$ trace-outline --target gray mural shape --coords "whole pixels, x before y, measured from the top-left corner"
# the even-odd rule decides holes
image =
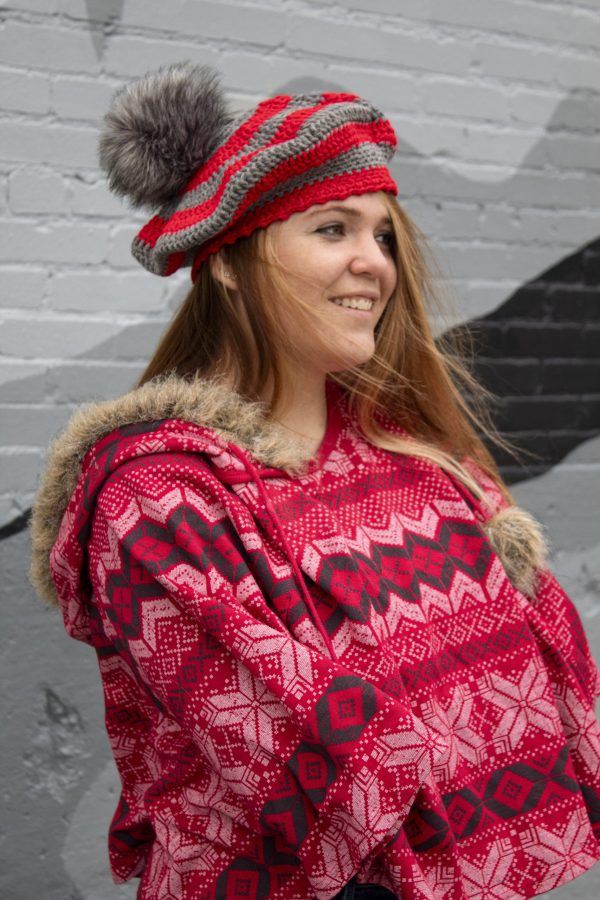
[[[87,19],[86,24],[90,33],[95,53],[99,60],[103,58],[108,37],[119,25],[126,0],[86,0]]]

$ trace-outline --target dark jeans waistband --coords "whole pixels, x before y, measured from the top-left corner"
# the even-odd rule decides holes
[[[386,888],[375,884],[358,884],[354,877],[333,900],[396,900],[396,896]]]

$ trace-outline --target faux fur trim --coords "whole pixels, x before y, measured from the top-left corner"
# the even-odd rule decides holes
[[[99,144],[99,159],[109,178],[109,186],[117,195],[128,197],[133,206],[145,206],[156,209],[174,200],[197,169],[205,164],[222,139],[226,127],[231,119],[216,71],[204,66],[181,63],[149,73],[118,91],[105,118]]]
[[[282,427],[266,418],[264,407],[258,403],[250,403],[217,381],[197,379],[189,381],[173,376],[150,382],[117,399],[86,406],[74,415],[67,428],[50,447],[47,467],[40,481],[31,519],[32,559],[30,578],[39,595],[55,606],[58,602],[49,567],[49,556],[57,537],[65,510],[79,478],[83,459],[95,442],[115,429],[124,425],[172,418],[184,420],[213,430],[225,440],[246,449],[262,464],[296,474],[302,471],[310,457],[304,445],[292,438]],[[536,572],[545,565],[546,545],[540,526],[528,513],[516,507],[508,507],[495,515],[483,526],[513,585],[527,596],[534,596],[536,585]]]
[[[54,441],[49,450],[47,466],[40,481],[31,517],[32,561],[29,578],[40,595],[55,606],[57,602],[54,584],[49,569],[49,556],[58,534],[62,517],[79,478],[82,461],[95,442],[115,429],[125,425],[171,418],[180,419],[212,429],[226,441],[230,441],[247,450],[264,465],[296,473],[303,469],[309,458],[306,448],[280,426],[266,418],[262,404],[248,402],[219,382],[199,379],[188,381],[175,376],[169,376],[146,384],[119,398],[86,406],[74,414],[66,430]]]
[[[484,525],[484,530],[493,548],[501,560],[510,581],[520,592],[529,597],[534,597],[537,585],[537,572],[547,565],[548,546],[541,527],[531,515],[519,507],[511,506],[500,511]]]

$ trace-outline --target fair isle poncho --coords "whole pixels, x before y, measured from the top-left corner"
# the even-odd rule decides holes
[[[359,436],[340,393],[331,392],[327,433],[316,459],[297,475],[285,470],[277,429],[217,385],[149,384],[125,399],[87,411],[58,444],[37,503],[34,566],[41,589],[55,591],[69,634],[91,644],[97,652],[106,700],[107,727],[123,789],[110,831],[110,855],[115,881],[140,876],[140,900],[331,899],[351,878],[383,885],[403,900],[518,900],[549,890],[589,869],[600,856],[600,734],[593,708],[598,676],[574,607],[548,570],[538,572],[535,595],[527,598],[511,584],[482,527],[482,514],[456,482],[429,462],[377,449]],[[482,476],[492,504],[502,505],[494,486]]]

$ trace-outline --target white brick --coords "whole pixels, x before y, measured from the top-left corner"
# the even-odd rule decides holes
[[[0,29],[0,58],[5,64],[30,67],[34,69],[46,69],[62,71],[80,71],[84,72],[99,71],[100,66],[93,45],[92,38],[86,30],[60,29],[54,23],[52,27],[9,21]]]
[[[596,51],[595,58],[571,55],[562,55],[560,59],[560,65],[557,65],[555,75],[557,83],[561,86],[570,89],[580,89],[585,88],[591,90],[598,91],[600,84],[600,54]]]
[[[118,14],[119,9],[123,4],[123,0],[96,0],[96,2],[89,2],[89,0],[53,0],[53,2],[58,4],[58,8],[61,13],[68,17],[76,19],[82,19],[88,21],[105,23],[114,19],[118,19]]]
[[[454,0],[450,3],[445,0],[430,0],[429,13],[430,21],[447,23],[469,29],[481,29],[487,31],[513,32],[519,33],[515,4],[503,0],[496,0],[492,3],[482,3],[478,0]]]
[[[28,114],[35,114],[44,115],[50,111],[50,82],[47,74],[21,71],[1,71],[0,76],[0,108],[7,110]]]
[[[143,21],[145,27],[168,32],[201,36],[202,40],[211,39],[245,42],[265,46],[279,46],[284,39],[288,13],[282,10],[279,14],[259,7],[226,2],[206,2],[202,0],[180,0],[176,3],[166,3],[159,0],[128,0],[123,6],[120,22],[121,27],[131,26],[136,27]]]
[[[448,199],[460,201],[502,202],[506,183],[510,183],[513,172],[512,167],[483,165],[469,161],[433,162],[428,159],[421,162],[419,173],[419,187],[424,197],[441,200]],[[545,185],[549,179],[545,175]]]
[[[228,91],[252,92],[264,96],[281,92],[284,87],[291,83],[314,82],[332,89],[336,76],[328,71],[326,64],[322,61],[294,59],[286,55],[268,55],[242,50],[237,47],[233,50],[227,51],[222,54],[219,61],[219,70],[223,76],[223,83]]]
[[[107,110],[115,90],[114,85],[98,80],[69,77],[58,77],[53,82],[51,88],[52,108],[61,119],[76,119],[96,122],[100,120]]]
[[[481,40],[473,43],[473,59],[480,69],[483,75],[498,77],[512,81],[520,81],[526,84],[530,82],[541,82],[553,86],[557,73],[561,69],[557,64],[556,54],[549,50],[535,49],[515,46],[508,43],[498,44]]]
[[[57,432],[69,412],[56,406],[4,405],[0,407],[0,446],[10,446],[16,443],[24,447],[45,447],[56,436]]]
[[[49,371],[48,378],[53,390],[54,395],[59,403],[80,403],[117,396],[132,388],[143,371],[143,365],[136,366],[113,362],[109,365],[98,363],[77,363],[73,362],[54,367]]]
[[[390,119],[402,143],[404,150],[429,158],[437,154],[447,157],[457,157],[462,154],[464,145],[464,129],[462,123],[455,122],[450,120],[444,121],[436,120],[424,121],[414,118],[409,119],[391,115]]]
[[[372,62],[379,64],[386,63],[398,68],[432,69],[446,73],[464,73],[468,68],[472,55],[471,44],[450,39],[436,40],[429,37],[410,35],[357,25],[330,21],[316,21],[310,18],[290,15],[288,37],[286,43],[289,48],[313,54],[322,54],[331,59],[339,57]]]
[[[509,108],[511,117],[517,122],[521,122],[530,125],[545,125],[554,121],[556,116],[562,105],[566,106],[571,102],[571,98],[565,98],[563,93],[519,87],[509,98]]]
[[[507,95],[499,89],[486,85],[436,79],[428,79],[423,89],[425,111],[429,113],[436,113],[463,119],[475,118],[504,122],[509,116],[509,100]]]
[[[8,193],[10,210],[15,213],[56,213],[65,211],[67,191],[64,179],[56,173],[41,173],[25,169],[21,169],[11,174],[9,178]]]
[[[600,35],[600,23],[597,16],[590,15],[587,11],[575,9],[573,3],[563,4],[564,8],[546,5],[541,9],[539,3],[526,2],[522,0],[497,0],[493,3],[482,3],[478,0],[456,0],[450,4],[445,0],[430,0],[429,21],[442,22],[467,28],[493,32],[520,38],[530,38],[536,41],[587,46],[597,46]]]
[[[2,286],[0,293],[0,305],[7,308],[39,307],[44,291],[47,275],[44,269],[22,268],[13,267],[9,268],[2,267],[0,271],[0,279]]]
[[[36,484],[37,478],[42,466],[43,454],[42,449],[28,448],[19,449],[17,453],[0,453],[0,495],[8,494],[12,497],[17,496],[22,492],[29,496]],[[57,424],[59,420],[57,415]]]
[[[137,37],[115,36],[108,40],[104,58],[104,67],[107,72],[115,75],[134,78],[158,67],[189,60],[193,63],[218,67],[218,55],[213,51],[187,41],[166,41]]]
[[[407,198],[401,197],[401,205],[422,232],[426,235],[436,234],[439,230],[439,221],[440,213],[439,204],[429,203],[420,198]]]
[[[119,269],[129,269],[133,268],[138,269],[139,265],[132,255],[131,250],[131,244],[133,239],[139,231],[139,225],[128,224],[124,224],[112,228],[110,235],[110,242],[107,255],[107,261],[110,266]]]
[[[521,282],[505,278],[492,281],[479,280],[471,277],[465,280],[450,281],[449,286],[452,296],[457,298],[457,321],[465,322],[484,315],[497,308],[520,286]]]
[[[395,70],[376,72],[366,72],[358,69],[354,66],[342,66],[334,63],[329,69],[330,75],[340,82],[342,90],[353,92],[367,98],[374,104],[383,109],[389,114],[398,111],[419,111],[422,107],[422,91],[420,82],[414,74],[401,73]]]
[[[0,362],[0,403],[12,403],[43,402],[47,397],[47,367],[37,364],[16,364],[12,359],[10,363]]]
[[[522,238],[522,222],[518,212],[514,207],[486,205],[480,216],[480,239],[491,241],[514,241]]]
[[[154,312],[164,310],[166,285],[163,279],[142,271],[136,272],[121,273],[109,272],[73,272],[59,273],[52,279],[48,296],[50,307],[58,310],[69,311],[114,310],[118,312]]]
[[[430,0],[344,0],[344,6],[352,10],[363,11],[369,13],[378,13],[396,17],[398,16],[421,19],[430,17]]]
[[[505,197],[508,202],[518,207],[569,208],[600,206],[600,179],[583,176],[579,174],[562,173],[558,175],[550,173],[536,173],[529,171],[516,173],[505,185]]]
[[[147,362],[158,343],[159,339],[165,328],[166,321],[158,321],[128,326],[120,331],[111,343],[111,349],[114,360],[138,360]]]
[[[41,165],[54,164],[66,168],[97,168],[97,148],[98,134],[96,130],[53,124],[34,123],[6,120],[0,122],[0,160],[37,163]]]
[[[504,246],[493,244],[477,244],[472,241],[462,244],[450,244],[444,241],[436,241],[433,248],[444,260],[446,269],[452,278],[471,278],[502,279],[508,272],[513,277],[522,281],[528,280],[555,263],[557,259],[568,254],[572,248],[556,244],[547,246],[521,246],[517,244]]]
[[[108,244],[108,231],[106,226],[77,221],[49,223],[45,225],[17,220],[5,220],[0,222],[0,261],[9,262],[46,262],[50,264],[70,263],[81,264],[96,264],[105,260]]]
[[[457,154],[466,159],[511,166],[520,167],[526,159],[532,164],[531,155],[535,151],[537,140],[534,136],[515,131],[504,130],[500,131],[491,127],[473,126],[464,128],[462,143]]]
[[[80,319],[51,319],[41,315],[33,319],[10,319],[2,321],[0,329],[0,353],[7,357],[16,356],[25,359],[58,359],[85,355],[89,358],[108,358],[104,346],[106,342],[111,340],[122,328],[119,324],[103,322],[86,322]]]
[[[597,47],[600,40],[600,21],[597,15],[593,16],[585,11],[574,8],[577,4],[569,3],[562,3],[562,8],[546,6],[541,11],[538,3],[524,2],[515,3],[517,16],[518,32],[544,41],[573,44],[588,47]]]
[[[49,14],[53,14],[59,11],[60,0],[10,0],[9,6],[11,10]]]
[[[597,238],[600,233],[600,209],[581,211],[553,216],[555,241],[571,244],[579,246]]]
[[[69,189],[71,210],[76,214],[84,216],[95,216],[110,217],[122,219],[124,217],[133,218],[134,214],[129,209],[127,203],[110,192],[104,179],[89,183],[79,178],[72,180]]]
[[[555,210],[521,210],[517,213],[518,221],[518,230],[523,244],[551,243],[549,244],[560,242],[557,233],[556,222],[560,217]]]
[[[436,233],[449,240],[478,236],[481,225],[482,211],[480,205],[445,201],[441,206],[438,219],[439,226]]]
[[[398,187],[400,200],[402,201],[420,194],[421,189],[419,183],[419,179],[421,168],[421,164],[418,157],[406,157],[402,155],[404,148],[403,142],[399,140],[399,146],[398,151],[390,166],[391,172]]]

